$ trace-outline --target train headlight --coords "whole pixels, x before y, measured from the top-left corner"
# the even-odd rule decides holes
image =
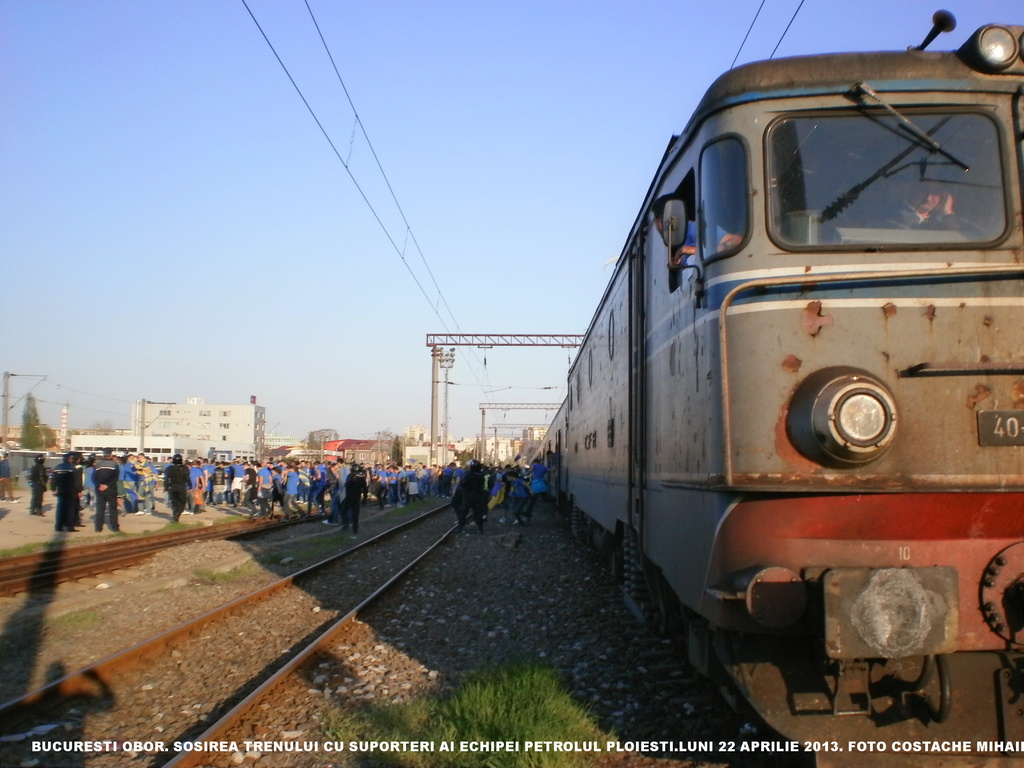
[[[1018,55],[1018,41],[1008,29],[1000,26],[992,26],[981,29],[978,42],[979,52],[984,61],[994,68],[1000,70],[1010,66],[1016,59]]]
[[[791,401],[787,422],[787,432],[792,443],[804,456],[826,466],[842,468],[856,467],[878,459],[892,443],[896,432],[896,410],[893,398],[885,386],[867,372],[855,368],[837,367],[819,370],[807,377],[798,387]]]
[[[1013,67],[1015,73],[1024,69],[1021,59],[1021,27],[1009,27],[998,25],[990,25],[978,29],[960,49],[960,55],[973,66],[981,70],[991,72],[1003,72]]]
[[[851,446],[874,446],[887,432],[892,419],[891,410],[881,393],[853,385],[857,388],[843,394],[836,402],[834,424],[838,439]]]

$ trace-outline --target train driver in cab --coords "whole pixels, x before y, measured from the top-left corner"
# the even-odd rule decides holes
[[[942,185],[934,182],[911,183],[905,196],[905,201],[900,212],[900,222],[904,227],[916,228],[956,229],[959,224],[955,215],[953,195],[943,189]]]

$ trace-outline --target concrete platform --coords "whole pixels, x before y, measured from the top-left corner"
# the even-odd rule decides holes
[[[80,541],[93,543],[117,536],[106,529],[100,533],[95,532],[95,508],[91,507],[83,510],[83,526],[73,533],[55,531],[55,497],[49,492],[44,495],[42,517],[29,515],[29,497],[26,493],[16,494],[17,502],[0,501],[0,551],[10,550],[27,544],[60,541],[69,547]],[[157,500],[154,514],[134,515],[119,514],[118,520],[121,532],[131,534],[160,531],[172,522],[171,510],[161,499]],[[182,515],[180,522],[186,525],[211,525],[218,522],[248,518],[248,511],[242,507],[233,508],[229,505],[220,507],[204,507],[202,512],[192,516]]]

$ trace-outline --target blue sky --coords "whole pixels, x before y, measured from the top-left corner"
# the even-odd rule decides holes
[[[665,146],[717,75],[736,63],[775,57],[847,50],[900,50],[922,42],[938,0],[861,1],[844,18],[833,0],[806,0],[779,44],[801,0],[767,0],[741,52],[741,43],[762,0],[583,1],[308,0],[349,94],[342,88],[304,0],[248,0],[249,7],[324,128],[320,131],[241,0],[0,0],[0,236],[2,285],[0,367],[15,374],[46,374],[46,381],[13,378],[10,423],[21,423],[20,398],[33,386],[43,417],[55,425],[66,402],[72,429],[104,421],[127,427],[135,399],[237,403],[256,395],[275,431],[299,435],[327,427],[353,438],[430,422],[430,367],[427,333],[584,333]],[[448,408],[454,437],[479,430],[480,404],[560,402],[571,352],[560,348],[457,349]],[[955,49],[984,22],[1024,22],[1019,5],[1009,0],[948,1],[959,25],[931,49]],[[550,411],[491,411],[488,423],[547,423]]]

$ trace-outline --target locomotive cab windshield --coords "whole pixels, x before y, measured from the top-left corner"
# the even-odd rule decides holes
[[[858,111],[781,117],[769,130],[770,234],[782,247],[873,249],[927,247],[962,248],[973,244],[992,243],[1003,235],[1008,221],[999,152],[999,136],[995,123],[986,114],[956,111],[907,111],[900,113],[863,109]]]

